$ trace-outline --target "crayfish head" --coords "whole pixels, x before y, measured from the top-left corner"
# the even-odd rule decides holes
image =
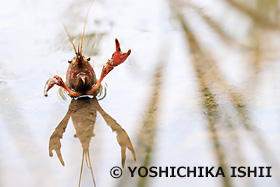
[[[82,72],[78,74],[77,73],[76,85],[77,87],[82,89],[85,88],[89,88],[91,87],[88,75],[86,73]]]
[[[90,60],[90,58],[86,58],[83,56],[78,55],[76,56],[71,60],[68,61],[69,64],[73,66],[79,66],[81,68],[83,64],[88,64]]]
[[[96,80],[95,73],[90,63],[89,62],[90,58],[87,58],[87,59],[83,56],[75,56],[70,62],[66,75],[66,83],[69,87],[71,89],[75,89],[73,90],[83,92],[90,89],[94,84],[96,84]]]

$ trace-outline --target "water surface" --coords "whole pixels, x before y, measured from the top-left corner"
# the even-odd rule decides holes
[[[101,186],[268,186],[279,186],[280,164],[280,150],[277,143],[280,139],[280,114],[279,53],[280,49],[279,22],[279,13],[280,3],[276,0],[269,1],[261,0],[250,1],[228,0],[196,1],[171,0],[141,1],[94,1],[87,23],[84,47],[84,55],[90,59],[98,77],[103,65],[115,50],[114,39],[118,38],[124,51],[131,49],[132,53],[125,63],[115,68],[104,80],[103,86],[108,88],[106,97],[100,101],[92,100],[86,104],[77,104],[80,112],[75,113],[76,117],[67,115],[73,101],[69,96],[61,100],[57,86],[51,89],[48,97],[43,97],[43,88],[46,81],[50,76],[59,75],[64,79],[69,60],[73,59],[74,53],[61,22],[66,25],[76,45],[81,38],[84,20],[91,1],[25,1],[14,0],[2,2],[3,7],[0,16],[0,129],[0,186],[78,186],[84,150],[87,146],[96,185]],[[188,178],[172,177],[152,178],[130,177],[127,166],[178,166],[221,166],[227,174],[230,166],[272,166],[272,178],[233,178],[229,177],[205,178],[192,177]],[[67,127],[61,140],[61,151],[64,167],[54,152],[54,157],[49,157],[49,140],[58,125],[69,117]],[[138,161],[134,161],[132,152],[126,149],[126,161],[123,176],[118,179],[111,178],[109,171],[114,166],[122,166],[121,146],[126,144],[130,139]],[[84,161],[81,179],[81,186],[93,186],[92,173]],[[85,126],[86,135],[77,136],[78,125]]]

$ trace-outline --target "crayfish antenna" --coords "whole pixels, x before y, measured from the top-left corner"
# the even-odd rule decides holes
[[[77,55],[77,51],[74,44],[72,39],[65,25],[62,23],[66,32],[67,32],[68,37],[74,49],[76,55]]]
[[[80,46],[81,40],[78,44],[78,56],[82,57],[80,56],[82,56],[80,52]]]
[[[94,1],[92,1],[88,10],[87,13],[84,24],[83,33],[81,41],[81,45],[80,54],[82,56],[83,40],[84,40],[85,29],[87,21],[87,20],[89,13],[90,10],[92,6],[93,2]]]

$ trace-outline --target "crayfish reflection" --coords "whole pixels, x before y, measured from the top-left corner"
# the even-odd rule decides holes
[[[52,158],[53,154],[52,152],[54,149],[57,154],[58,158],[64,167],[64,162],[60,151],[61,145],[60,139],[61,139],[71,116],[76,133],[74,137],[78,138],[81,143],[83,152],[80,175],[79,182],[79,187],[80,185],[84,160],[85,158],[87,164],[90,169],[94,185],[95,183],[89,152],[89,146],[91,139],[95,136],[94,132],[94,128],[96,120],[97,112],[99,112],[104,119],[107,124],[112,130],[112,131],[117,133],[117,140],[121,148],[122,163],[122,167],[124,167],[126,158],[126,149],[128,148],[132,153],[134,160],[136,160],[136,157],[134,149],[129,137],[125,130],[109,115],[102,109],[98,102],[97,98],[89,98],[85,97],[77,99],[72,99],[67,112],[65,116],[55,129],[49,140],[49,154]]]

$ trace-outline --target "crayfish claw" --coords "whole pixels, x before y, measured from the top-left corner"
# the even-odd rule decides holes
[[[129,49],[128,52],[122,54],[123,61],[125,61],[128,56],[130,55],[131,51],[131,49]]]
[[[48,93],[47,93],[49,89],[51,89],[54,85],[58,83],[58,80],[56,76],[53,77],[48,79],[48,80],[45,85],[44,90],[44,96],[47,97],[48,95]]]
[[[130,48],[128,51],[129,52],[123,53],[120,48],[120,44],[118,40],[116,39],[115,38],[116,47],[116,51],[114,52],[112,56],[111,61],[114,67],[115,67],[124,62],[130,54],[131,52]]]
[[[117,38],[115,38],[116,47],[116,51],[121,51],[119,42]]]
[[[90,89],[87,93],[87,95],[93,95],[99,87],[101,83],[101,82],[110,71],[114,69],[114,67],[118,66],[119,65],[124,62],[131,53],[131,51],[130,49],[125,53],[122,52],[120,48],[120,44],[117,38],[116,40],[115,38],[116,50],[112,55],[111,59],[108,59],[107,63],[103,65],[103,67],[99,80],[95,85],[95,86]]]

